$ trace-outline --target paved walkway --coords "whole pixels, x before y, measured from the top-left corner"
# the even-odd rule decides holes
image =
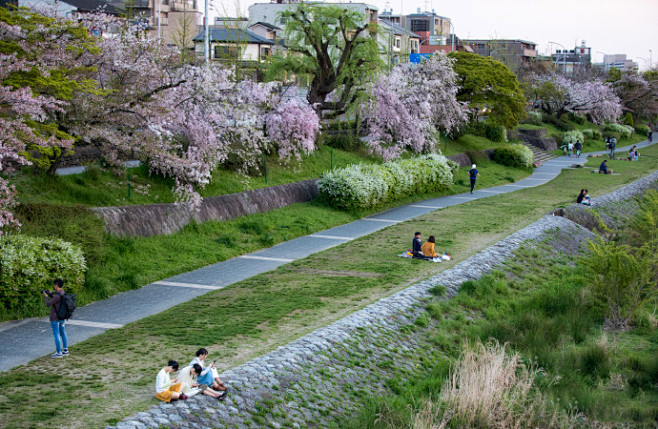
[[[340,226],[285,242],[271,247],[147,285],[139,289],[121,293],[102,301],[98,301],[77,309],[73,319],[67,322],[67,334],[70,346],[106,331],[160,312],[213,290],[219,289],[349,241],[372,233],[391,225],[406,221],[436,210],[499,194],[507,193],[544,184],[558,176],[562,170],[579,161],[586,161],[585,155],[581,155],[581,160],[564,156],[550,160],[534,170],[532,176],[511,184],[477,190],[473,194],[467,193],[430,199],[398,207]],[[12,368],[53,352],[54,348],[51,329],[47,318],[34,318],[0,324],[0,371],[6,371]],[[629,151],[630,146],[616,150],[620,157]],[[646,141],[637,144],[638,148],[647,147],[650,143]]]

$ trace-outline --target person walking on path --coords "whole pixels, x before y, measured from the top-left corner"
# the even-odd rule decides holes
[[[471,183],[470,193],[473,194],[473,192],[476,182],[476,180],[479,175],[479,173],[476,167],[476,164],[472,164],[472,167],[470,171],[469,169],[470,185]]]
[[[573,155],[574,145],[572,142],[569,142],[567,145],[568,152],[568,156],[571,157]]]
[[[54,293],[50,293],[49,291],[43,291],[46,306],[51,307],[50,316],[49,318],[54,338],[56,348],[56,352],[50,358],[61,358],[68,355],[68,343],[65,325],[65,320],[59,320],[57,315],[61,302],[62,297],[65,293],[63,289],[63,281],[60,279],[54,279]]]
[[[651,128],[649,129],[648,138],[649,142],[652,143],[652,130]]]
[[[579,139],[577,140],[574,146],[576,151],[577,158],[579,158],[580,157],[583,146]]]
[[[609,155],[610,159],[614,159],[615,154],[615,150],[617,141],[614,137],[610,139],[609,148],[610,152]]]

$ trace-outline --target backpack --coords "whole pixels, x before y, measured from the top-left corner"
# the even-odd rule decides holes
[[[71,318],[73,312],[76,308],[76,300],[74,294],[65,294],[60,297],[60,305],[57,311],[57,316],[58,320],[66,320]]]

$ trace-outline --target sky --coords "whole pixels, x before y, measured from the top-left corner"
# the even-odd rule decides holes
[[[377,7],[381,13],[384,9],[393,9],[393,13],[415,13],[419,7],[422,11],[434,9],[437,14],[451,19],[457,36],[464,39],[521,39],[536,43],[539,55],[547,55],[557,49],[573,49],[584,41],[591,49],[593,62],[602,62],[604,54],[623,54],[638,63],[640,70],[648,70],[650,60],[654,68],[658,63],[658,0],[449,0],[371,0],[365,2]],[[257,1],[229,0],[212,0],[214,12],[210,15],[236,15],[235,10],[239,10],[241,16],[247,16],[248,6]],[[350,1],[331,0],[332,3],[346,3]]]

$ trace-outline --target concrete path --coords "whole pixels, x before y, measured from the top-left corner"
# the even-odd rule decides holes
[[[477,190],[472,194],[467,193],[430,199],[394,208],[353,222],[282,243],[269,248],[235,258],[147,285],[139,289],[121,293],[102,301],[98,301],[77,309],[73,319],[67,322],[67,334],[70,346],[111,329],[116,328],[162,311],[199,296],[271,270],[288,263],[372,233],[391,225],[406,221],[436,210],[470,201],[541,185],[557,177],[563,168],[569,168],[573,163],[586,161],[586,153],[579,158],[562,156],[546,162],[528,177],[512,184]],[[4,371],[54,352],[54,343],[48,318],[35,318],[0,324],[0,371]],[[619,157],[628,152],[630,146],[616,150]],[[650,145],[648,140],[637,144],[638,149]]]

